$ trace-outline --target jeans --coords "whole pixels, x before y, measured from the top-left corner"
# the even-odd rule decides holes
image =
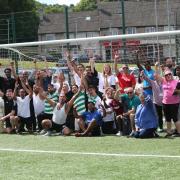
[[[145,129],[138,131],[135,132],[134,135],[135,138],[151,138],[155,137],[154,134],[156,129],[155,128],[151,128],[149,129]]]

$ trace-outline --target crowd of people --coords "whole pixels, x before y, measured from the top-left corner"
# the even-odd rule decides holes
[[[166,58],[165,62],[162,67],[157,61],[152,69],[150,61],[145,61],[144,64],[140,64],[138,59],[136,60],[139,71],[138,77],[131,73],[127,64],[123,64],[119,70],[118,65],[121,61],[119,54],[115,52],[114,59],[114,63],[113,72],[110,64],[103,64],[103,72],[97,72],[94,58],[90,58],[89,65],[85,66],[76,62],[71,59],[70,55],[67,55],[67,63],[69,68],[73,75],[73,80],[71,84],[66,80],[64,75],[61,71],[59,74],[52,74],[48,67],[44,70],[35,69],[35,74],[34,78],[29,79],[27,71],[25,71],[21,74],[17,75],[15,71],[13,62],[4,70],[5,76],[0,77],[0,133],[17,134],[29,133],[32,134],[39,134],[45,136],[50,136],[55,133],[61,135],[75,135],[76,137],[89,136],[98,136],[112,134],[119,136],[123,136],[139,138],[148,138],[159,137],[160,133],[165,132],[165,137],[180,137],[180,110],[179,106],[180,100],[180,84],[179,80],[180,74],[180,66],[175,66],[171,58]],[[171,125],[174,121],[174,126]]]

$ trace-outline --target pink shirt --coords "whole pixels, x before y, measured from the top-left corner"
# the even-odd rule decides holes
[[[179,80],[175,80],[167,81],[164,79],[162,84],[163,94],[163,104],[176,104],[180,103],[180,96],[173,95],[173,93],[176,88],[178,81]]]

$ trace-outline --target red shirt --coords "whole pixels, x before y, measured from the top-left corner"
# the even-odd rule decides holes
[[[129,74],[121,73],[119,72],[117,76],[119,84],[119,86],[122,90],[121,89],[121,93],[124,93],[124,89],[130,87],[134,87],[136,83],[136,82],[135,78],[133,74]]]

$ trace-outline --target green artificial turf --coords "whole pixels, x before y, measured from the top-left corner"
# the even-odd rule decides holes
[[[0,179],[16,179],[20,180],[29,179],[41,179],[45,180],[54,179],[95,179],[93,180],[100,179],[146,179],[150,180],[155,179],[161,180],[168,179],[175,179],[179,180],[180,158],[168,158],[146,157],[136,157],[104,156],[81,154],[64,154],[28,152],[17,152],[1,151],[0,149]],[[0,148],[35,150],[70,152],[76,152],[107,153],[133,154],[173,155],[180,156],[180,138],[168,139],[163,138],[151,139],[134,139],[123,137],[108,136],[98,137],[89,137],[77,138],[73,136],[67,137],[58,136],[48,137],[29,135],[8,135],[2,134],[0,137]]]

